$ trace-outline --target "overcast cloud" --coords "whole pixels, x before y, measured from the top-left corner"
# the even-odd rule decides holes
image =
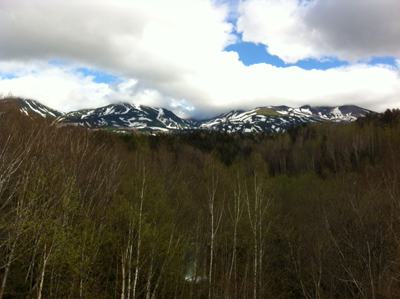
[[[231,6],[229,1],[167,0],[107,1],[18,1],[0,1],[0,93],[32,98],[61,111],[96,107],[120,101],[168,108],[181,116],[204,118],[234,109],[250,109],[258,106],[275,105],[299,106],[304,104],[321,105],[354,104],[377,111],[400,107],[400,1],[359,0],[347,1],[247,0]],[[264,63],[248,66],[243,65],[237,53],[223,51],[226,46],[240,41],[234,30],[242,34],[242,40],[265,45],[269,53],[278,56],[286,62],[294,63],[303,59],[339,59],[349,61],[350,65],[326,70],[305,70],[295,66],[282,68]],[[371,56],[390,55],[399,61],[397,65],[368,65]],[[117,78],[111,82],[99,83],[94,74],[98,71],[107,73]]]
[[[312,58],[321,59],[329,57],[337,57],[342,60],[355,61],[362,59],[368,60],[371,56],[377,56],[386,55],[400,57],[400,1],[394,0],[353,0],[349,1],[331,0],[308,1],[304,0],[249,0],[241,3],[239,10],[238,31],[243,34],[243,40],[263,44],[268,48],[268,52],[278,56],[286,62],[295,62],[302,59]]]

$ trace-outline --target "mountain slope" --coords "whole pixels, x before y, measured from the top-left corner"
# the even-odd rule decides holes
[[[144,131],[150,131],[179,132],[189,130],[215,130],[229,132],[240,132],[245,133],[266,131],[267,132],[282,132],[293,126],[314,122],[318,123],[325,122],[350,122],[373,111],[350,105],[333,107],[327,106],[318,107],[304,106],[297,108],[282,106],[259,107],[248,111],[234,110],[211,119],[200,121],[182,119],[167,109],[124,103],[112,104],[94,109],[87,109],[75,111],[64,114],[41,104],[37,101],[12,98],[10,100],[23,113],[32,117],[57,118],[57,122],[61,125],[79,125],[95,129],[107,129],[117,131],[129,131],[133,130]]]
[[[202,123],[199,128],[204,129],[219,130],[229,132],[242,132],[244,133],[266,131],[273,132],[282,132],[292,126],[305,123],[318,122],[348,122],[356,120],[359,117],[364,116],[371,111],[355,106],[319,107],[303,106],[299,108],[293,108],[285,106],[270,106],[257,108],[247,111],[240,111],[236,110],[221,115],[217,117]]]
[[[125,129],[146,130],[159,130],[163,131],[180,130],[191,128],[190,124],[167,109],[136,105],[125,103],[120,103],[118,104],[113,104],[95,109],[86,109],[68,113],[60,118],[59,121],[63,123],[70,123],[77,124],[93,128]]]
[[[7,104],[12,105],[18,109],[19,111],[28,116],[34,118],[38,117],[51,118],[55,118],[62,117],[63,113],[48,107],[35,100],[26,99],[11,97],[1,100],[3,104]]]

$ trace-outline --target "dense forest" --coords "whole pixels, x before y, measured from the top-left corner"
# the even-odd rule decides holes
[[[388,110],[382,114],[372,114],[351,124],[313,124],[295,127],[282,134],[232,134],[202,131],[176,135],[119,134],[70,126],[59,127],[50,120],[28,117],[11,104],[1,104],[0,109],[0,298],[228,298],[400,298],[400,111]]]

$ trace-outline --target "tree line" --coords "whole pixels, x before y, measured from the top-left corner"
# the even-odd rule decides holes
[[[399,110],[389,110],[382,114],[369,115],[351,124],[314,124],[295,127],[282,134],[231,134],[203,131],[172,135],[117,134],[69,126],[59,127],[45,119],[33,119],[20,113],[16,107],[1,103],[0,108],[0,298],[306,298],[398,298],[400,294],[400,199],[399,195],[400,143]]]

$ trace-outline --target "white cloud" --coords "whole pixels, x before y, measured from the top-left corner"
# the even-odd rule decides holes
[[[237,23],[237,31],[241,33],[244,41],[259,43],[266,45],[269,53],[278,56],[287,63],[293,63],[299,60],[309,57],[315,57],[319,58],[319,54],[311,45],[314,33],[309,30],[302,20],[307,11],[308,6],[302,5],[297,1],[289,0],[282,0],[278,1],[274,0],[250,0],[241,3],[239,10],[241,13]],[[314,37],[318,39],[318,36]]]
[[[0,94],[7,94],[10,90],[14,95],[36,99],[51,107],[62,111],[96,107],[119,101],[169,108],[182,116],[208,117],[234,109],[250,109],[258,106],[286,104],[292,106],[311,105],[355,104],[378,111],[400,106],[398,96],[400,89],[399,68],[390,68],[384,65],[372,66],[360,64],[323,71],[318,70],[307,71],[297,67],[279,68],[266,64],[246,66],[241,63],[236,52],[223,52],[225,46],[233,42],[232,25],[225,20],[233,16],[232,7],[228,8],[225,1],[202,1],[190,0],[160,1],[87,0],[78,1],[0,1]],[[264,39],[263,27],[251,27],[245,19],[253,14],[261,13],[254,21],[262,18],[266,6],[274,6],[275,15],[286,22],[283,30],[275,19],[270,21],[276,31],[263,42],[276,41],[275,46],[269,45],[269,49],[294,60],[311,55],[326,55],[314,47],[312,41],[306,34],[295,39],[297,46],[289,49],[285,48],[297,24],[302,30],[308,26],[304,21],[311,8],[307,6],[297,7],[297,1],[283,1],[284,6],[260,0],[256,3],[250,0],[239,4],[243,16],[237,24],[243,31],[243,38]],[[79,67],[99,70],[118,77],[118,81],[107,84],[95,82],[93,75],[80,71]],[[51,59],[64,63],[48,63]],[[308,39],[311,46],[303,45]]]
[[[69,67],[62,69],[56,66],[47,65],[40,62],[36,63],[30,63],[26,69],[24,63],[13,63],[16,70],[20,70],[15,73],[18,76],[8,79],[4,79],[0,81],[0,94],[6,95],[10,92],[16,96],[39,100],[44,104],[58,110],[66,112],[72,109],[78,109],[87,107],[107,104],[106,98],[112,91],[108,85],[103,83],[95,83],[92,76],[83,76],[81,73],[72,71]],[[0,73],[4,73],[8,66],[7,64],[0,63]]]
[[[388,0],[377,1],[373,0],[356,0],[348,1],[326,0],[248,0],[242,2],[240,6],[241,15],[237,23],[237,30],[242,33],[244,40],[266,45],[268,52],[279,57],[289,64],[306,58],[324,59],[328,57],[337,57],[342,60],[356,61],[374,56],[391,56],[400,57],[400,1]]]
[[[3,62],[14,61],[27,62],[34,60],[66,59],[74,63],[97,67],[123,78],[139,79],[142,90],[155,90],[164,97],[190,99],[204,99],[206,92],[193,85],[189,79],[197,75],[198,71],[214,65],[224,47],[236,38],[230,34],[232,25],[224,21],[229,8],[225,6],[215,6],[209,1],[184,0],[168,1],[124,1],[120,0],[106,1],[95,1],[89,0],[84,2],[72,1],[28,1],[0,2],[0,58]]]

